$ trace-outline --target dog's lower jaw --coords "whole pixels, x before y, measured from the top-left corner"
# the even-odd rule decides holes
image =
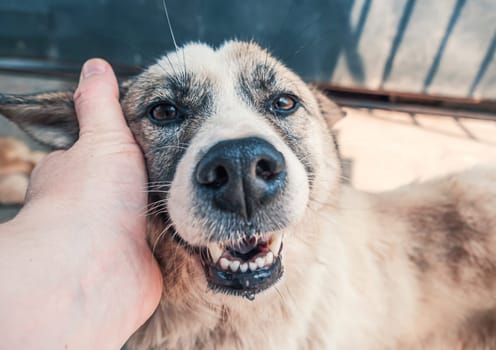
[[[221,350],[242,349],[292,349],[365,348],[373,350],[383,349],[382,345],[391,341],[377,338],[384,326],[376,321],[387,319],[390,308],[390,294],[398,294],[388,290],[389,284],[384,287],[384,280],[376,265],[376,256],[371,255],[368,234],[370,228],[356,226],[357,222],[371,223],[368,213],[370,208],[366,197],[345,190],[338,195],[343,197],[342,206],[355,209],[343,214],[337,207],[331,212],[327,206],[307,211],[300,224],[294,226],[284,239],[283,264],[286,272],[279,283],[260,294],[253,300],[216,293],[208,290],[204,272],[196,257],[172,240],[163,243],[161,256],[174,258],[164,260],[164,296],[154,315],[128,342],[129,349],[139,350],[162,349],[217,349]],[[398,334],[398,326],[393,324],[387,335]],[[361,337],[349,337],[358,331]]]
[[[215,293],[208,290],[204,273],[196,258],[190,255],[173,241],[162,242],[162,249],[164,276],[164,295],[158,308],[150,320],[129,340],[128,348],[140,350],[149,349],[278,349],[301,349],[306,341],[309,323],[314,327],[322,327],[323,325],[313,321],[318,310],[319,301],[329,302],[329,295],[324,286],[332,278],[325,266],[329,266],[323,245],[312,251],[311,246],[321,244],[318,233],[323,228],[317,223],[313,214],[302,222],[314,222],[316,227],[296,225],[284,240],[283,261],[285,272],[281,281],[256,296],[254,302],[244,298]],[[299,301],[304,301],[303,308]],[[173,259],[166,259],[169,255]]]

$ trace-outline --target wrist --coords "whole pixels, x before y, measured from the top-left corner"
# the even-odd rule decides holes
[[[132,331],[125,314],[118,306],[105,304],[109,300],[116,300],[112,283],[105,280],[105,273],[91,257],[89,246],[80,248],[76,253],[65,246],[65,241],[57,238],[72,230],[59,225],[55,226],[39,225],[33,220],[25,221],[21,216],[0,226],[0,243],[2,254],[2,275],[10,282],[2,287],[0,323],[3,329],[9,329],[7,339],[2,343],[9,348],[38,349],[41,343],[43,348],[69,348],[84,349],[88,348],[109,349],[117,349],[121,346]]]

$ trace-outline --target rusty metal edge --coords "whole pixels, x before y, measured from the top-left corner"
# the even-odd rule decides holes
[[[316,85],[340,105],[357,108],[373,108],[400,111],[408,113],[417,113],[492,120],[496,120],[496,100],[484,100],[475,98],[447,96],[383,90],[381,89],[373,90],[357,87],[346,87],[317,81]],[[76,80],[80,70],[80,64],[54,62],[37,59],[13,58],[0,58],[0,72],[50,77],[56,77],[61,79]],[[112,65],[118,77],[123,79],[137,74],[142,70],[136,66]]]

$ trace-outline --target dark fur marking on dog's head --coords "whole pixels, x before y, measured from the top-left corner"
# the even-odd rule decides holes
[[[303,165],[308,175],[310,188],[312,188],[313,180],[314,168],[310,159],[310,151],[304,148],[304,144],[296,132],[284,118],[276,115],[269,111],[270,100],[279,94],[284,93],[297,94],[292,91],[284,90],[277,86],[277,74],[274,66],[265,62],[266,63],[257,63],[247,69],[240,72],[238,79],[238,93],[243,101],[254,108],[259,114],[265,116],[266,120],[273,126],[276,131],[285,141]],[[300,127],[299,134],[305,134],[305,124],[299,124]],[[278,82],[285,81],[282,77]],[[299,107],[304,109],[304,106]]]
[[[183,156],[189,144],[204,120],[210,116],[213,110],[212,84],[207,78],[184,71],[152,77],[147,71],[135,79],[128,88],[128,93],[124,101],[125,110],[129,111],[133,117],[129,121],[138,142],[143,150],[148,170],[150,181],[162,181],[168,183],[172,181],[177,165]],[[147,114],[151,106],[160,103],[171,103],[178,107],[184,115],[182,119],[176,123],[160,126],[154,125],[147,120]],[[157,196],[162,199],[166,196],[165,192],[161,192]],[[167,192],[169,185],[165,185],[159,189]]]
[[[212,110],[212,84],[208,79],[195,76],[188,72],[186,72],[181,74],[168,76],[165,79],[166,83],[165,86],[171,97],[172,101],[185,110],[189,118],[198,115],[205,116],[211,114]]]
[[[266,114],[266,100],[271,94],[275,92],[276,84],[276,74],[273,67],[266,64],[257,63],[259,64],[254,64],[254,67],[247,67],[247,70],[242,70],[239,75],[238,80],[238,93],[245,102],[255,108],[261,113]]]
[[[184,112],[186,118],[191,118],[197,116],[205,116],[211,114],[213,101],[212,96],[212,84],[208,79],[185,72],[168,75],[158,76],[151,76],[146,72],[136,78],[130,85],[125,100],[130,100],[133,102],[126,104],[133,113],[130,117],[143,118],[150,105],[156,104],[162,102],[172,103]],[[133,109],[135,105],[139,109]]]

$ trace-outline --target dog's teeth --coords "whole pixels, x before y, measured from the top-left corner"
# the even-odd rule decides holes
[[[229,260],[225,258],[221,258],[219,262],[221,267],[223,270],[227,270],[229,268],[230,264]]]
[[[271,251],[269,252],[268,252],[265,258],[266,265],[270,266],[271,265],[273,264],[274,259],[274,255]]]
[[[269,247],[272,252],[275,256],[277,256],[280,250],[282,242],[282,233],[278,233],[274,234],[270,241]]]
[[[214,244],[208,247],[208,248],[213,262],[216,263],[222,255],[223,251],[218,245]]]
[[[244,263],[240,265],[240,271],[244,273],[245,272],[248,270],[248,263]]]
[[[274,235],[270,240],[269,245],[270,250],[258,255],[255,260],[244,262],[230,255],[225,253],[221,245],[215,244],[208,246],[209,253],[213,261],[224,271],[239,272],[244,273],[248,271],[256,271],[257,269],[272,265],[282,245],[282,234],[279,233]]]
[[[236,272],[240,266],[240,262],[236,260],[230,263],[230,268],[232,272]]]

